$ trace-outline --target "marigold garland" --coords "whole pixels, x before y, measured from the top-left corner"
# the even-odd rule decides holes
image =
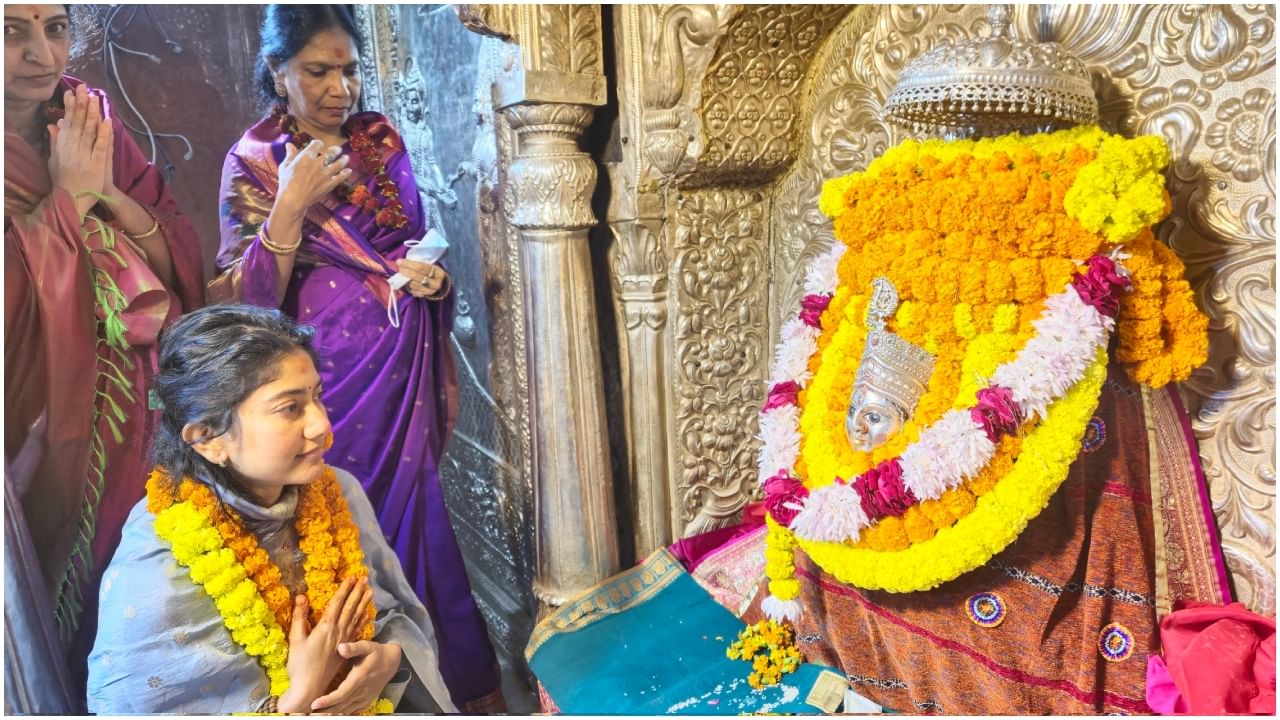
[[[272,696],[282,696],[289,686],[287,671],[288,641],[283,629],[291,624],[294,602],[279,570],[232,509],[219,502],[210,487],[187,478],[176,485],[162,468],[154,468],[147,482],[147,507],[155,516],[156,535],[171,544],[176,561],[189,568],[191,578],[211,595],[233,638],[263,665],[270,681]],[[359,542],[359,533],[332,468],[326,467],[320,479],[301,489],[295,524],[303,556],[310,620],[317,623],[342,580],[368,576]],[[373,638],[376,608],[371,602],[359,639]],[[395,706],[382,697],[368,711],[374,714],[391,713]]]
[[[1132,292],[1119,298],[1117,318],[1117,359],[1135,380],[1155,386],[1184,378],[1207,358],[1207,319],[1196,307],[1181,261],[1148,230],[1171,209],[1161,173],[1170,156],[1162,138],[1127,140],[1090,126],[1052,133],[963,141],[907,141],[887,151],[863,172],[826,182],[818,204],[833,219],[838,240],[829,252],[816,259],[805,282],[806,307],[784,327],[769,386],[786,390],[762,416],[761,431],[771,449],[761,452],[761,480],[773,480],[776,467],[793,467],[801,493],[865,473],[919,441],[920,432],[951,410],[969,406],[994,368],[1010,361],[1031,339],[1047,298],[1071,280],[1080,259],[1104,255],[1123,245],[1123,265],[1131,271]],[[1006,437],[984,471],[939,497],[877,521],[855,544],[805,541],[770,517],[766,555],[771,596],[764,601],[770,617],[787,617],[798,610],[792,551],[796,543],[841,580],[864,587],[903,591],[927,588],[977,566],[1013,539],[1046,502],[1053,489],[1024,478],[1030,457],[1058,463],[1048,475],[1062,480],[1076,453],[1088,415],[1070,421],[1087,405],[1091,413],[1105,373],[1105,349],[1079,381],[1038,424],[1027,423],[1022,436]],[[894,282],[903,301],[888,329],[937,355],[934,373],[910,421],[896,436],[872,453],[853,452],[844,434],[844,419],[864,340],[865,289],[880,274]],[[978,516],[1003,525],[979,531]],[[774,497],[775,508],[799,507]],[[809,307],[812,296],[821,296],[821,307]],[[792,454],[795,462],[776,463]]]
[[[732,660],[744,660],[752,663],[752,671],[748,678],[750,686],[757,689],[776,684],[781,680],[781,676],[795,671],[799,666],[802,657],[794,642],[794,630],[788,625],[766,619],[744,628],[739,634],[737,639],[726,651],[726,656]]]
[[[1022,440],[1020,452],[1011,469],[990,490],[977,499],[972,510],[949,527],[939,529],[934,537],[891,553],[839,544],[796,540],[801,549],[839,581],[862,588],[906,592],[931,589],[985,563],[998,551],[1008,546],[1041,511],[1064,480],[1077,454],[1088,421],[1095,411],[1106,376],[1106,352],[1100,352],[1083,380],[1049,410],[1049,416]]]

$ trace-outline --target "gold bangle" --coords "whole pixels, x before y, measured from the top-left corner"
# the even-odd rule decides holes
[[[301,246],[301,237],[298,242],[291,246],[281,246],[269,240],[265,228],[259,231],[259,239],[261,243],[266,249],[274,254],[281,255],[286,255],[294,253]]]
[[[443,281],[441,285],[441,290],[435,294],[425,298],[432,301],[438,301],[447,297],[452,290],[452,282],[450,276],[446,273],[443,277]]]
[[[157,232],[160,226],[158,220],[153,216],[151,216],[153,220],[153,226],[144,233],[136,235],[129,233],[129,237],[135,241],[138,241],[149,237]],[[150,213],[148,213],[149,217]]]

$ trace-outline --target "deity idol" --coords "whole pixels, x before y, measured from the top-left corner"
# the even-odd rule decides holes
[[[996,8],[990,38],[939,47],[908,66],[886,105],[887,116],[917,129],[938,128],[947,139],[902,142],[861,172],[826,183],[820,208],[833,219],[836,242],[810,269],[801,313],[785,324],[761,423],[761,476],[767,508],[767,592],[759,592],[743,619],[791,620],[806,660],[843,668],[858,691],[889,709],[967,714],[1144,712],[1147,659],[1159,653],[1158,621],[1178,600],[1226,601],[1229,590],[1189,423],[1173,385],[1207,359],[1207,318],[1196,307],[1181,261],[1151,230],[1171,209],[1162,174],[1170,155],[1162,137],[1122,138],[1096,127],[1097,107],[1086,66],[1055,43],[1028,43],[1007,38],[1008,10]]]

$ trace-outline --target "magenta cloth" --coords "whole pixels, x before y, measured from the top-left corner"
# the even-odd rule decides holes
[[[1180,712],[1185,712],[1185,708],[1179,709],[1181,696],[1162,658],[1157,655],[1149,655],[1148,659],[1146,679],[1146,702],[1153,711],[1159,714],[1174,714]]]
[[[433,302],[398,293],[399,329],[389,324],[386,303],[395,260],[406,255],[405,242],[424,235],[424,214],[410,161],[398,132],[378,113],[360,113],[348,120],[347,129],[363,127],[380,150],[388,173],[398,186],[408,224],[400,230],[377,226],[372,215],[332,195],[309,210],[303,228],[303,244],[280,308],[303,324],[314,326],[327,407],[336,438],[326,460],[358,477],[376,511],[384,535],[402,563],[405,575],[430,613],[440,647],[441,672],[458,707],[499,691],[498,663],[475,602],[442,493],[438,466],[456,409],[456,384],[448,337],[452,322],[453,298]],[[248,130],[225,158],[221,196],[222,244],[217,263],[223,274],[211,284],[211,297],[274,306],[275,256],[262,245],[260,229],[274,201],[286,140],[280,116],[270,116]],[[373,173],[364,168],[365,186],[375,193]],[[354,168],[362,161],[344,145]]]
[[[1148,703],[1156,712],[1218,715],[1236,713],[1275,714],[1276,669],[1275,620],[1249,611],[1239,602],[1224,605],[1188,602],[1162,619],[1160,625],[1160,639],[1164,658],[1149,658],[1147,697]]]
[[[722,547],[731,543],[737,539],[753,532],[765,523],[765,508],[762,502],[747,504],[743,511],[743,523],[710,531],[680,540],[667,547],[690,574],[711,554]]]

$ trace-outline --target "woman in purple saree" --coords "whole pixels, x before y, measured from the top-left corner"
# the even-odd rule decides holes
[[[210,301],[234,301],[279,307],[301,323],[315,326],[326,402],[337,440],[326,457],[362,481],[384,534],[439,631],[442,675],[457,706],[468,712],[503,710],[496,657],[474,600],[443,498],[438,465],[456,409],[456,384],[448,342],[453,306],[447,274],[439,266],[405,261],[406,243],[424,237],[426,220],[404,143],[385,117],[373,112],[350,114],[359,96],[359,34],[342,6],[270,6],[264,23],[258,82],[265,95],[276,95],[278,109],[247,131],[225,158],[220,197],[222,241],[217,263],[220,274],[210,285]],[[401,291],[393,290],[387,280],[398,272],[412,281]]]

